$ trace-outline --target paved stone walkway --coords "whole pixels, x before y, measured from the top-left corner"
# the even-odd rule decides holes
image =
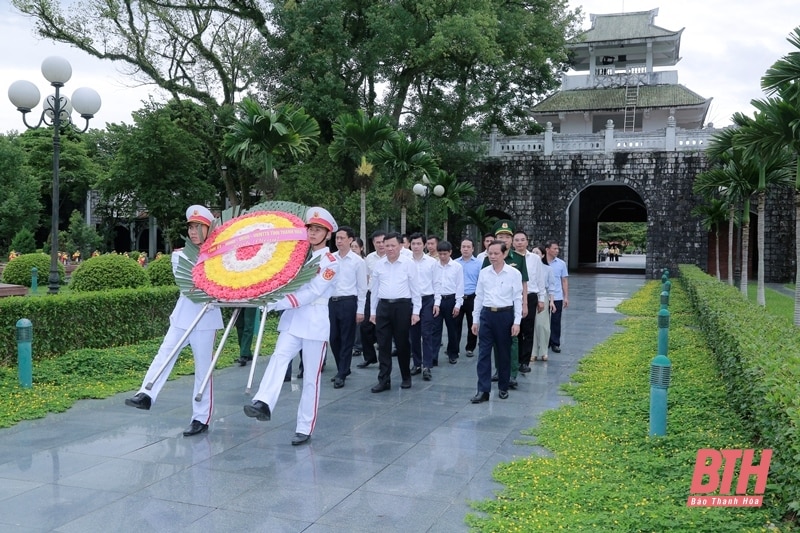
[[[371,394],[369,388],[376,383],[377,368],[355,369],[342,389],[332,389],[330,368],[323,374],[319,420],[310,445],[291,447],[300,381],[285,384],[271,422],[259,422],[241,413],[248,368],[232,367],[218,371],[214,377],[215,412],[209,433],[185,439],[181,434],[190,420],[191,377],[169,382],[150,412],[135,410],[122,404],[132,391],[104,400],[82,401],[66,412],[0,430],[0,530],[19,532],[249,531],[280,532],[466,532],[464,517],[470,510],[469,501],[489,497],[503,487],[491,479],[495,465],[542,450],[515,442],[526,439],[519,431],[536,425],[540,413],[571,401],[558,392],[560,384],[567,382],[585,353],[616,331],[614,307],[644,284],[644,277],[606,274],[570,276],[570,307],[564,314],[563,351],[519,378],[520,386],[507,400],[499,400],[495,389],[489,402],[473,406],[469,401],[476,391],[475,358],[461,357],[457,364],[434,367],[432,382],[415,378],[412,389]]]

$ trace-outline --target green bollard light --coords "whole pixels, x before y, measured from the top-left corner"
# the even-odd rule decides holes
[[[666,355],[657,355],[651,363],[650,376],[651,393],[650,396],[650,417],[649,436],[663,436],[666,434],[667,412],[667,390],[670,384],[671,376],[671,363],[669,359]]]
[[[20,386],[23,388],[32,388],[32,324],[30,320],[24,318],[17,321],[16,325],[17,331],[18,357],[18,373]]]
[[[669,292],[671,291],[671,287],[672,283],[670,280],[668,280],[664,282],[662,286],[662,290]]]
[[[662,290],[660,297],[660,301],[661,309],[667,309],[669,305],[669,292],[665,290],[663,292]]]
[[[658,354],[666,356],[668,355],[668,334],[670,318],[670,314],[668,310],[662,307],[658,314]]]
[[[31,288],[32,292],[36,293],[38,289],[38,271],[37,267],[32,267],[31,272]]]

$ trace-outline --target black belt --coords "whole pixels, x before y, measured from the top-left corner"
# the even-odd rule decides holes
[[[421,298],[430,298],[434,297],[434,294],[424,294],[426,295],[422,295]]]
[[[483,309],[492,312],[502,312],[513,311],[514,307],[513,306],[499,307],[492,307],[484,306]]]
[[[475,296],[474,292],[473,294],[465,294],[463,298],[466,300],[466,299],[470,299],[475,297]]]
[[[447,299],[455,299],[455,294],[448,294],[446,295],[442,295],[441,298],[442,300]]]
[[[383,298],[378,301],[391,304],[402,303],[411,303],[411,299],[409,298],[405,298],[387,299]]]
[[[358,297],[355,295],[348,295],[344,296],[330,297],[329,300],[333,302],[341,301],[346,300],[355,299]]]

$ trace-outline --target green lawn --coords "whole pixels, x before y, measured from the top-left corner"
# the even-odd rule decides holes
[[[64,412],[80,399],[105,398],[124,391],[132,391],[139,388],[146,371],[161,343],[160,338],[138,344],[114,348],[74,350],[56,358],[35,361],[33,368],[33,387],[29,389],[20,389],[18,381],[17,367],[0,367],[0,427],[9,427],[20,421],[44,417],[50,412]],[[232,365],[239,354],[235,331],[228,340],[217,364],[218,368]],[[182,353],[171,374],[171,378],[194,373],[191,351],[188,347]],[[276,339],[276,320],[270,317],[265,332],[262,353],[271,353]]]
[[[794,319],[794,298],[780,293],[766,286],[765,291],[766,311],[770,314],[784,318],[792,324]],[[757,283],[748,283],[748,300],[754,304],[757,302]]]
[[[690,508],[686,506],[698,448],[758,448],[728,401],[724,385],[717,373],[714,357],[696,326],[692,309],[679,284],[671,286],[669,354],[672,364],[672,379],[668,394],[669,406],[667,436],[649,438],[649,368],[657,347],[657,317],[661,283],[652,281],[618,309],[628,317],[619,322],[625,329],[594,349],[583,361],[566,390],[577,402],[543,414],[537,427],[525,433],[535,437],[534,443],[547,449],[553,457],[532,456],[496,466],[494,475],[506,488],[495,498],[473,503],[479,513],[468,515],[467,522],[475,532],[551,532],[561,530],[595,532],[666,532],[791,531],[791,527],[780,522],[781,513],[766,494],[763,508]]]

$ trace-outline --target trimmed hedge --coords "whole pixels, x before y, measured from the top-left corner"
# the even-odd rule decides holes
[[[110,289],[131,288],[137,288],[149,285],[149,279],[143,268],[134,260],[123,255],[111,254],[105,254],[85,260],[73,273],[70,282],[70,288],[74,291],[86,292],[91,291],[105,291]]]
[[[149,263],[145,270],[150,282],[151,286],[176,286],[174,275],[172,270],[171,255],[162,255]]]
[[[37,297],[11,297],[0,299],[0,365],[16,365],[16,322],[21,318],[29,318],[33,324],[33,355],[35,359],[54,356],[73,350],[84,348],[102,348],[125,345],[163,336],[169,326],[169,316],[175,305],[179,292],[178,287],[163,287],[115,290]]]
[[[38,271],[38,287],[47,287],[49,278],[51,259],[49,255],[41,253],[22,254],[13,260],[8,262],[3,270],[2,277],[3,283],[21,285],[31,288],[31,271],[34,266]],[[59,262],[57,266],[59,274],[59,282],[63,284],[65,273],[64,266]]]
[[[787,321],[767,314],[764,309],[745,300],[737,289],[716,280],[692,265],[680,265],[681,275],[680,280],[695,308],[700,326],[714,352],[726,385],[730,402],[739,412],[744,422],[758,437],[760,447],[773,449],[767,490],[776,496],[788,515],[796,515],[800,509],[800,477],[797,466],[800,455],[800,331]]]

